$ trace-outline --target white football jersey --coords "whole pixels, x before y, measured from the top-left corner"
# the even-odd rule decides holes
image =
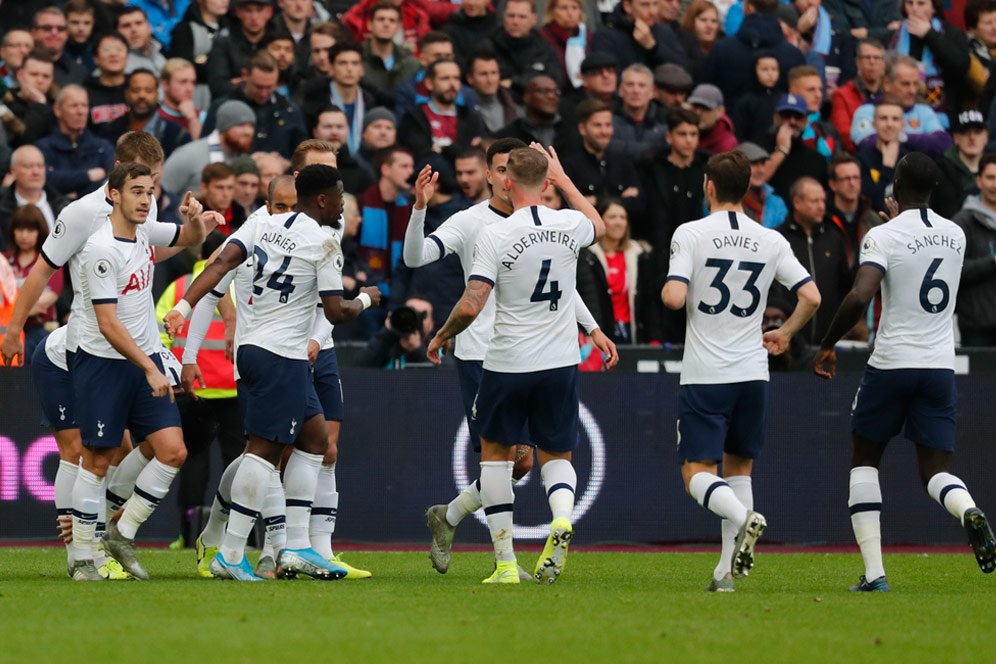
[[[595,239],[593,222],[579,212],[571,210],[556,211],[541,205],[519,209],[500,224],[492,224],[480,231],[470,278],[490,283],[494,286],[495,322],[484,362],[484,369],[505,373],[525,373],[577,365],[580,361],[574,298],[576,287],[577,260],[580,249],[591,244]]]
[[[66,342],[68,326],[62,326],[52,331],[45,339],[44,344],[44,349],[47,357],[53,364],[64,371],[68,371],[68,366],[66,356]]]
[[[453,215],[428,236],[439,245],[443,257],[452,254],[458,255],[463,269],[465,280],[469,279],[473,269],[476,244],[480,233],[483,229],[510,216],[491,206],[489,202],[485,201]],[[480,361],[484,360],[494,325],[495,315],[495,298],[491,297],[473,323],[465,330],[456,336],[454,355],[461,360],[470,361]]]
[[[229,242],[240,246],[253,263],[251,294],[247,303],[239,302],[237,308],[246,309],[246,325],[239,324],[240,344],[256,345],[278,355],[292,359],[307,359],[307,345],[315,313],[315,306],[322,294],[343,292],[341,273],[344,260],[339,242],[334,235],[322,229],[318,223],[303,213],[292,212],[273,216],[259,217],[244,225],[230,237]]]
[[[153,315],[152,279],[154,266],[154,253],[152,246],[167,246],[175,242],[180,228],[172,223],[147,222],[136,227],[136,237],[133,241],[114,237],[113,227],[109,220],[92,235],[79,257],[84,308],[81,313],[78,340],[79,347],[91,355],[112,359],[125,359],[100,332],[93,308],[97,304],[115,303],[117,318],[144,353],[151,355],[159,350],[161,344],[158,326]]]
[[[60,213],[51,234],[47,237],[41,249],[42,258],[52,267],[57,269],[65,266],[72,284],[74,297],[71,307],[71,313],[67,327],[66,350],[73,352],[77,349],[78,343],[79,316],[85,307],[82,285],[84,277],[80,268],[78,255],[84,248],[91,235],[106,223],[112,208],[105,185],[69,204]],[[158,212],[156,200],[152,199],[146,223],[156,221]],[[175,226],[176,232],[179,235],[179,227]]]
[[[883,271],[881,319],[869,365],[879,369],[922,368],[954,369],[954,338],[952,317],[954,313],[964,257],[965,235],[958,225],[926,209],[915,209],[905,211],[887,223],[870,230],[864,237],[860,253],[860,264],[873,266]]]
[[[689,286],[686,301],[687,323],[680,384],[724,384],[769,379],[767,353],[763,346],[761,325],[768,292],[774,279],[794,292],[812,278],[795,257],[787,240],[777,232],[763,227],[743,214],[724,211],[678,226],[672,238],[668,279],[685,282]]]

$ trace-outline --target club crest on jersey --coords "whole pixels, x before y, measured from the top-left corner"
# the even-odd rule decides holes
[[[676,242],[678,241],[672,241],[670,248],[670,255],[673,257],[678,253],[680,248],[678,243]]]
[[[336,254],[333,260],[333,264],[336,270],[340,272],[343,270],[344,264],[344,256],[340,253]]]
[[[60,220],[57,220],[54,228],[52,234],[54,238],[61,238],[65,233],[66,228],[64,222]]]
[[[94,268],[94,274],[98,277],[103,278],[109,275],[111,271],[111,266],[109,261],[105,259],[100,259],[95,263]]]
[[[876,246],[874,240],[870,237],[866,237],[863,242],[862,246],[862,250],[867,252],[873,250]]]

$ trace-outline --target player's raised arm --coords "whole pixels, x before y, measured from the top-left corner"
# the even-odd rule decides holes
[[[380,290],[376,287],[365,287],[360,289],[359,295],[351,300],[345,300],[342,295],[342,291],[320,292],[325,318],[334,325],[350,321],[359,316],[364,310],[373,306],[379,306],[381,298]]]
[[[428,360],[437,365],[443,363],[439,351],[445,348],[450,340],[470,326],[483,309],[493,289],[493,283],[483,277],[472,275],[463,295],[451,312],[447,320],[431,341],[427,350]]]
[[[594,242],[599,240],[605,234],[605,224],[600,215],[595,208],[567,175],[560,161],[556,151],[552,146],[547,150],[538,143],[534,142],[530,146],[546,155],[548,162],[548,173],[547,177],[551,185],[557,187],[565,196],[568,202],[573,209],[581,213],[591,221],[594,227]]]
[[[845,334],[857,324],[866,311],[871,300],[878,291],[885,274],[884,268],[867,262],[859,267],[853,287],[841,303],[820,345],[820,349],[814,359],[814,372],[819,376],[826,379],[834,378],[836,362],[835,345]]]
[[[442,258],[444,253],[438,243],[424,235],[424,223],[427,206],[435,192],[438,179],[438,172],[433,173],[430,165],[426,165],[419,174],[414,187],[415,199],[409,224],[406,230],[403,248],[403,258],[405,265],[411,268],[419,267],[433,262]]]

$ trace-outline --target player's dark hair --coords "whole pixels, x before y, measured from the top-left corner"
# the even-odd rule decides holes
[[[295,186],[297,191],[299,202],[312,199],[335,188],[342,179],[338,169],[322,164],[312,164],[300,170],[295,180]]]
[[[928,205],[933,192],[939,183],[940,177],[940,172],[935,162],[926,155],[920,152],[910,152],[897,163],[894,182],[894,195],[901,207],[922,207]]]
[[[115,149],[115,159],[120,162],[126,162],[139,161],[147,165],[160,165],[164,160],[164,153],[161,145],[155,137],[144,131],[130,131],[122,135],[117,141]]]
[[[145,176],[151,176],[152,172],[150,168],[144,164],[136,162],[122,162],[113,168],[108,177],[108,188],[112,190],[122,191],[125,184],[129,180]]]
[[[500,154],[508,154],[515,149],[527,147],[526,143],[519,139],[515,138],[502,138],[494,141],[488,149],[486,155],[486,163],[489,170],[492,166],[494,157]]]
[[[668,111],[666,120],[669,132],[674,131],[680,124],[688,124],[699,128],[699,117],[695,112],[684,108],[676,108]]]
[[[117,5],[112,7],[111,12],[114,17],[115,25],[115,29],[118,29],[122,18],[131,14],[140,13],[145,17],[146,21],[148,21],[148,17],[144,9],[135,5]]]
[[[54,65],[54,60],[47,52],[35,49],[26,54],[22,63],[22,67],[26,64],[28,60],[34,60],[34,61]]]
[[[705,174],[707,181],[711,181],[715,187],[717,203],[740,203],[748,190],[751,170],[749,161],[743,153],[737,150],[714,155],[709,159],[705,167]]]
[[[978,170],[978,174],[982,175],[987,167],[991,165],[996,165],[996,152],[987,152],[981,157]]]

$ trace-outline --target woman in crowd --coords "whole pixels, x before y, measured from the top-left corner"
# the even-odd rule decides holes
[[[709,0],[693,0],[686,9],[680,21],[681,29],[680,36],[683,47],[689,58],[691,65],[691,72],[695,80],[702,80],[702,73],[701,69],[707,55],[721,35],[719,28],[719,13],[715,5]]]
[[[27,204],[18,208],[11,218],[9,232],[7,258],[15,277],[19,289],[40,257],[40,249],[48,234],[47,223],[41,211],[35,205]],[[62,290],[62,272],[60,268],[52,277],[32,311],[24,327],[25,341],[25,362],[29,361],[36,346],[44,340],[50,330],[57,327],[55,305]]]
[[[566,93],[581,87],[580,66],[590,49],[591,33],[583,22],[584,14],[580,0],[549,0],[545,7],[543,23],[540,33],[556,54],[562,70],[562,91]]]

